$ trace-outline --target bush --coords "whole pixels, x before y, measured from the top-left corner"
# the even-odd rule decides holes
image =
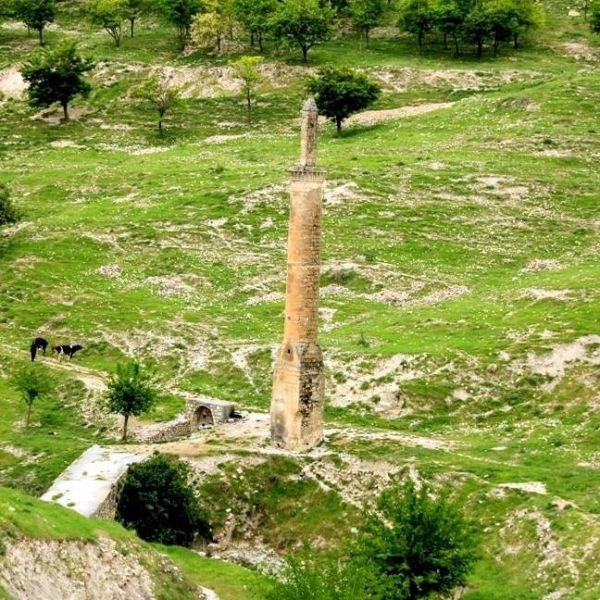
[[[12,201],[7,187],[1,184],[0,185],[0,226],[16,223],[19,220],[20,216]]]
[[[189,546],[197,538],[212,539],[212,532],[208,520],[190,484],[191,476],[190,468],[184,462],[157,453],[148,460],[130,467],[124,479],[117,506],[117,520],[128,528],[133,528],[142,539],[152,542]]]
[[[444,496],[433,499],[425,486],[419,492],[411,481],[401,487],[393,487],[382,494],[378,502],[379,515],[371,514],[354,551],[355,557],[370,563],[386,586],[383,598],[387,600],[413,600],[429,597],[433,594],[447,595],[456,587],[464,584],[476,557],[474,532],[459,508]],[[376,598],[380,592],[376,589],[371,597]]]
[[[318,107],[319,113],[324,115],[335,123],[338,134],[341,132],[342,122],[350,115],[366,108],[376,101],[381,91],[380,87],[365,75],[345,68],[325,67],[319,71],[318,76],[311,79],[308,84],[308,91],[314,95]]]

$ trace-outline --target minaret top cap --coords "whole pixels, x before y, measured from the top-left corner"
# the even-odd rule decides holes
[[[302,109],[303,112],[318,112],[318,108],[315,100],[313,97],[309,97],[304,103]]]
[[[308,98],[302,106],[302,113],[300,121],[300,163],[292,170],[296,177],[301,173],[305,179],[309,174],[321,176],[321,170],[316,168],[317,160],[317,137],[319,126],[319,112],[314,98]]]

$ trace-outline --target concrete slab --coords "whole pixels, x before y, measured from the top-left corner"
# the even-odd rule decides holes
[[[149,451],[128,451],[118,448],[103,447],[95,445],[86,451],[63,472],[40,499],[60,504],[88,517],[97,515],[110,497],[118,481],[125,473],[130,465],[144,460],[149,455]]]

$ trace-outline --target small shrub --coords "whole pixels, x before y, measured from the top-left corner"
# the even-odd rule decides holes
[[[212,535],[210,524],[190,484],[191,474],[190,468],[183,462],[157,453],[147,461],[131,466],[126,474],[119,497],[117,508],[117,520],[128,528],[133,528],[142,539],[152,542],[189,546],[196,538],[211,539]]]
[[[12,201],[8,189],[4,184],[0,184],[0,226],[16,223],[20,218],[20,215]]]

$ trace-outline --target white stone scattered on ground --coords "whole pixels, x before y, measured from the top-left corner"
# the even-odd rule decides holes
[[[0,70],[0,100],[4,99],[21,100],[25,97],[25,93],[27,89],[27,85],[16,66],[12,66],[2,70]]]
[[[542,495],[546,495],[547,493],[546,487],[544,483],[540,482],[526,482],[522,483],[507,483],[499,484],[498,487],[502,488],[513,489]]]
[[[346,121],[346,125],[352,125],[356,124],[365,125],[373,125],[386,120],[411,117],[431,112],[448,108],[454,105],[453,101],[444,103],[426,103],[418,105],[401,107],[393,109],[374,110],[357,113],[349,117]]]

